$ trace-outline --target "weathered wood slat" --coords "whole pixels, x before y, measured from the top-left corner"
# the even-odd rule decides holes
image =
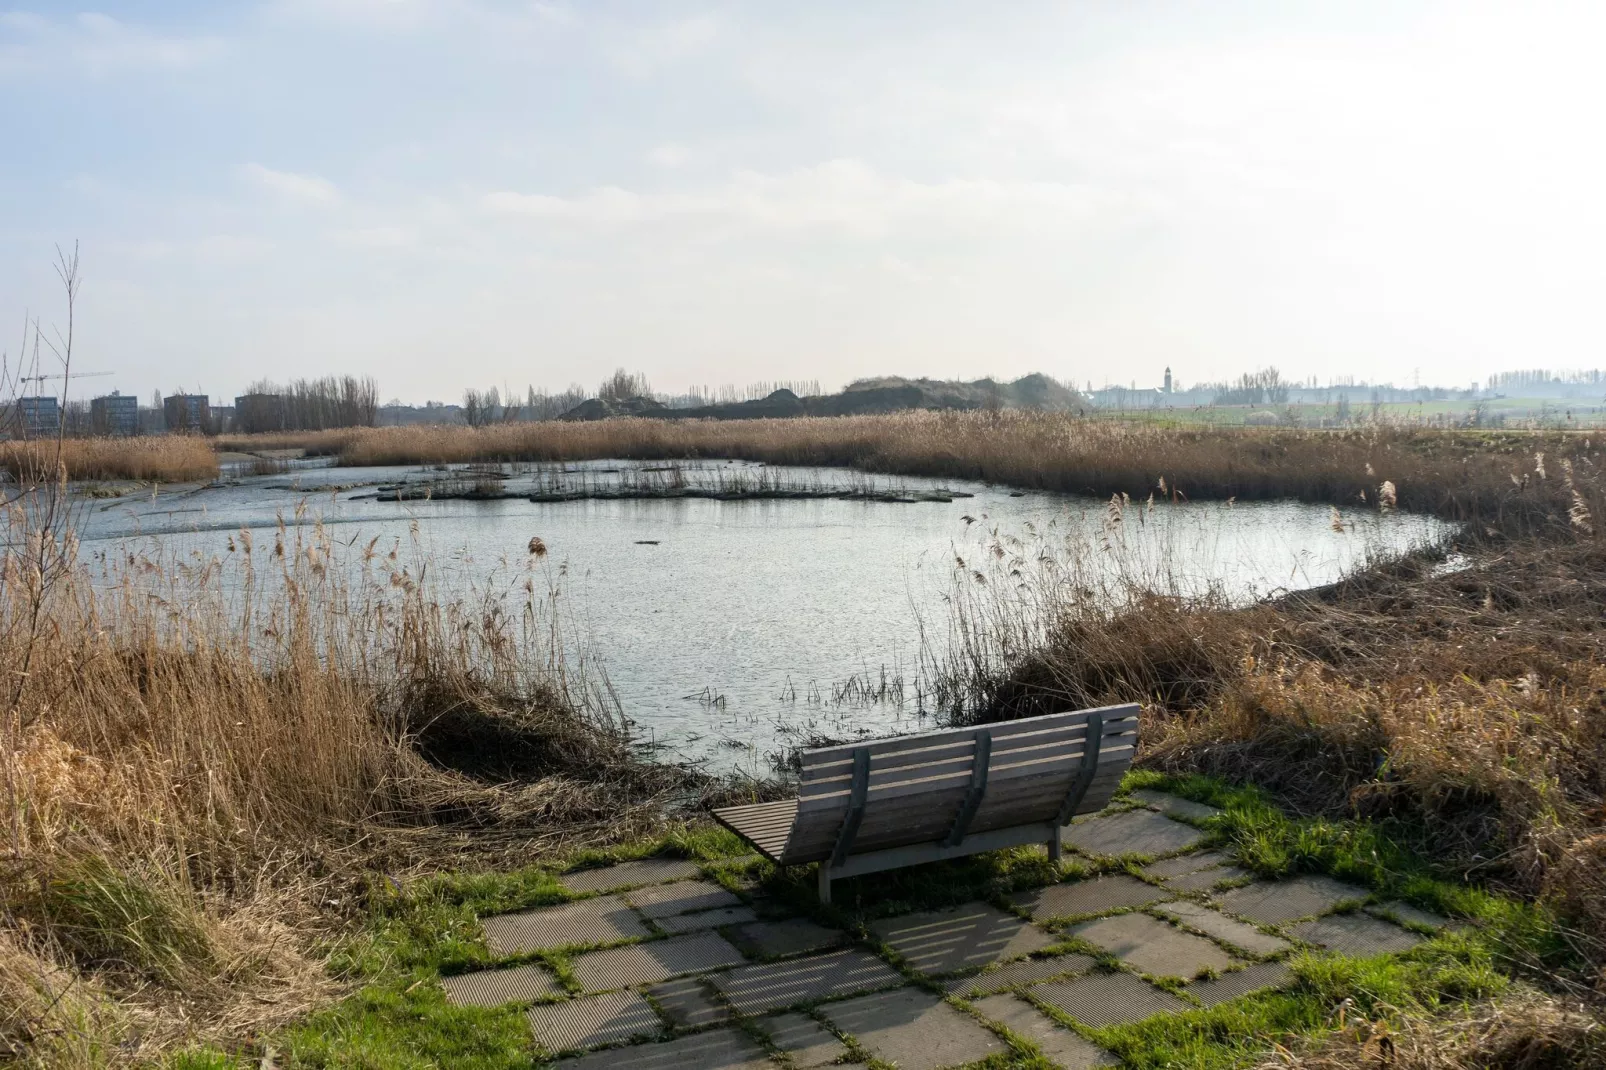
[[[861,744],[850,744],[812,749],[804,752],[802,758],[804,766],[848,758],[860,746],[867,747],[873,758],[879,755],[923,747],[974,732],[973,728],[935,730]],[[1082,710],[1003,722],[986,726],[993,734],[995,747],[1015,735],[1044,731],[1050,727],[1078,721],[1084,722],[1093,714],[1101,714],[1107,723],[1116,723],[1124,718],[1137,716],[1138,708],[1134,703],[1089,710]]]

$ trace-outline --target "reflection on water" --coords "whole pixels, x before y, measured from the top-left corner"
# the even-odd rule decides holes
[[[731,501],[699,499],[532,502],[524,499],[380,501],[373,498],[377,485],[440,477],[421,470],[312,468],[287,475],[236,478],[218,486],[89,503],[85,545],[159,541],[166,550],[222,554],[231,531],[272,529],[279,515],[334,526],[342,542],[407,539],[413,522],[446,587],[485,578],[501,562],[523,560],[532,536],[545,542],[573,622],[602,656],[621,706],[643,740],[675,755],[759,772],[786,740],[806,732],[879,734],[920,728],[917,671],[924,635],[940,645],[956,563],[995,544],[994,533],[1067,532],[1126,571],[1196,593],[1210,587],[1238,600],[1329,582],[1370,554],[1395,551],[1438,538],[1445,528],[1432,518],[1368,513],[1344,517],[1338,532],[1330,508],[1284,503],[1129,505],[1112,536],[1108,502],[930,479],[879,480],[908,498],[967,497],[903,502],[828,499]],[[834,470],[786,471],[786,482],[864,487],[866,476]],[[629,463],[570,465],[594,482],[631,477]],[[735,465],[685,466],[687,479],[731,479]],[[553,478],[548,469],[508,480]]]

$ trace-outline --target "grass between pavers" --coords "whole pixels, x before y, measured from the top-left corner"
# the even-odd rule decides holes
[[[1566,975],[1576,967],[1556,920],[1545,911],[1448,879],[1402,845],[1410,839],[1371,822],[1289,819],[1258,791],[1200,777],[1172,778],[1135,770],[1123,789],[1150,787],[1220,807],[1223,814],[1199,822],[1240,864],[1266,877],[1316,872],[1364,885],[1379,899],[1397,899],[1472,924],[1463,931],[1442,933],[1405,955],[1368,960],[1299,953],[1290,960],[1298,980],[1290,990],[1255,994],[1219,1007],[1102,1029],[1072,1028],[1135,1067],[1227,1067],[1241,1065],[1291,1035],[1320,1033],[1340,1026],[1337,1014],[1380,1018],[1427,1013],[1501,993],[1514,975]],[[369,919],[361,932],[330,950],[331,968],[358,987],[350,997],[267,1039],[278,1067],[400,1068],[446,1066],[488,1070],[531,1067],[533,1050],[522,1007],[480,1008],[449,1005],[437,981],[441,975],[517,961],[542,961],[565,980],[567,955],[542,954],[509,959],[492,956],[480,936],[478,916],[582,899],[557,883],[555,865],[502,872],[443,874],[400,887],[377,877],[369,889]],[[764,861],[742,861],[749,849],[723,829],[684,825],[655,840],[566,858],[561,868],[658,855],[694,859],[718,883],[749,894],[753,877],[773,905],[846,931],[873,945],[864,923],[872,918],[984,900],[999,904],[1010,893],[1068,877],[1137,870],[1131,860],[1070,859],[1057,871],[1040,850],[1024,848],[838,882],[836,904],[818,904],[811,871],[786,874]],[[187,1070],[256,1067],[264,1047],[246,1053],[188,1052],[171,1057],[166,1066]],[[977,1065],[1015,1070],[1048,1065],[1031,1053],[1031,1043],[1002,1033],[1017,1049]],[[1097,951],[1068,939],[1051,950]],[[1117,965],[1107,954],[1093,954],[1103,969]]]

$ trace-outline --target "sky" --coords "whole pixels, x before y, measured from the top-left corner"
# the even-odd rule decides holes
[[[465,387],[593,386],[616,366],[642,371],[659,391],[760,380],[820,380],[828,389],[870,375],[1010,378],[1037,370],[1083,385],[1211,381],[1272,365],[1288,376],[1465,385],[1502,369],[1606,366],[1606,138],[1603,134],[1605,4],[1255,0],[962,3],[947,0],[713,4],[468,0],[271,0],[256,4],[160,0],[87,9],[36,2],[0,12],[0,346],[14,355],[25,317],[63,318],[52,266],[58,244],[82,251],[76,367],[115,374],[81,381],[78,392],[200,390],[225,399],[255,380],[347,373],[376,376],[383,398],[457,400]]]

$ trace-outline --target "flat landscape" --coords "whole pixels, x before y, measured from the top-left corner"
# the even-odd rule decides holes
[[[1252,1065],[1277,1058],[1344,1066],[1386,1037],[1415,1066],[1453,1042],[1469,1067],[1518,1049],[1582,1067],[1601,1056],[1591,1010],[1603,969],[1601,636],[1600,452],[1586,436],[1529,432],[1174,430],[1046,415],[970,413],[672,425],[628,420],[521,428],[388,430],[234,441],[218,474],[196,473],[191,440],[171,439],[177,483],[161,484],[69,442],[68,484],[34,483],[34,508],[12,511],[4,647],[10,695],[5,1037],[15,1057],[45,1067],[121,1060],[170,1066],[524,1065],[565,1054],[579,1067],[636,1055],[578,1056],[598,1044],[753,1066],[798,1044],[873,1065]],[[556,538],[561,510],[706,508],[708,523],[795,526],[801,555],[811,524],[925,525],[912,510],[945,510],[931,534],[944,585],[928,639],[894,695],[849,663],[777,733],[769,713],[751,720],[748,760],[695,760],[643,745],[641,681],[674,662],[635,658],[624,639],[585,643],[561,557],[595,536]],[[781,871],[708,823],[705,806],[785,796],[795,746],[1125,701],[1143,704],[1139,761],[1109,822],[1126,806],[1183,839],[1087,840],[1058,867],[1026,849],[839,882],[838,906],[819,907],[808,872]],[[773,481],[803,463],[950,491],[946,502],[899,494],[858,501],[374,500],[399,467],[407,479],[440,480],[439,464],[509,487],[590,459],[615,467],[671,461],[691,481],[714,459],[767,465]],[[666,880],[713,881],[707,925],[679,908],[595,937],[507,944],[494,918],[611,890],[611,878],[565,878],[573,866],[664,858]],[[1312,512],[1288,538],[1355,547],[1334,572],[1272,589],[1232,589],[1222,561],[1180,552],[1199,541],[1143,540],[1185,514],[1221,536],[1259,506]],[[982,962],[923,964],[897,936],[897,917],[957,907],[1035,936],[984,965],[1013,979],[989,995],[956,979]],[[881,981],[752,1000],[720,979],[808,960],[742,943],[741,928],[823,933]],[[1039,914],[1042,891],[1115,879],[1159,898]],[[672,710],[676,723],[719,724],[728,702],[717,681],[745,675],[743,664],[701,664],[711,691]],[[1104,987],[1141,983],[1160,1017],[1110,1019],[1098,1007]],[[1346,889],[1297,915],[1244,898],[1250,888]],[[928,1062],[904,1018],[958,1039],[949,1062]],[[653,941],[719,956],[628,966]],[[669,556],[655,585],[670,599],[686,574]],[[464,530],[509,532],[464,558]],[[794,628],[763,644],[799,652],[815,642]],[[613,1032],[577,1009],[590,1001],[621,1017]],[[1378,535],[1409,519],[1423,537],[1392,543]],[[39,471],[41,458],[10,447],[12,472]],[[285,467],[258,473],[249,459],[277,452]],[[892,594],[871,619],[910,611]],[[310,465],[306,452],[369,470]]]

